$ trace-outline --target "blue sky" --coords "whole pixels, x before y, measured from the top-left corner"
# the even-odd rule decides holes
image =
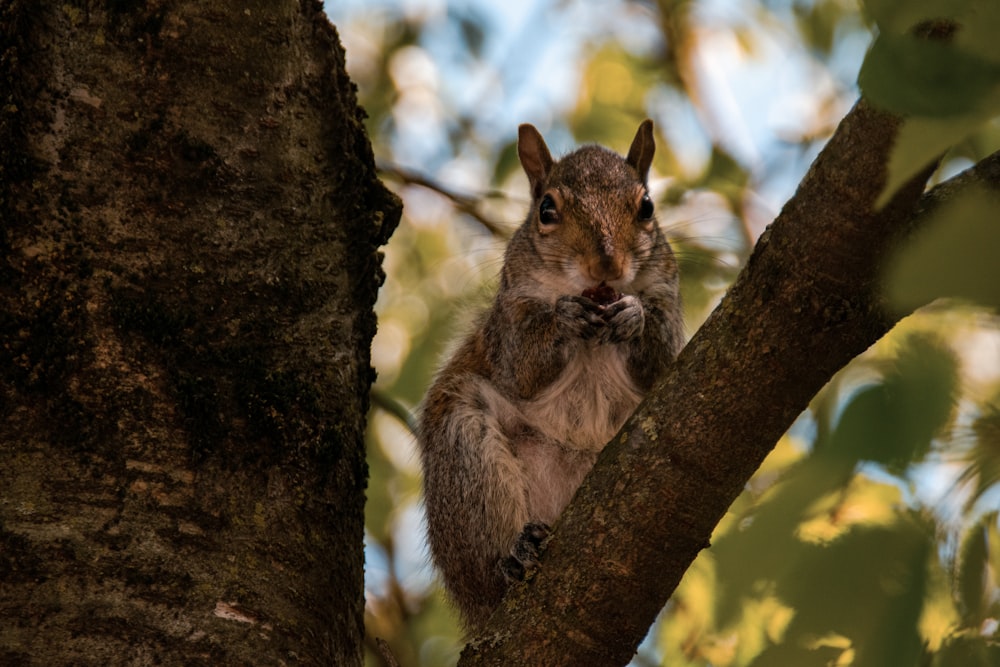
[[[575,104],[581,79],[580,54],[603,39],[619,36],[639,54],[656,49],[660,34],[647,7],[619,0],[597,3],[510,0],[506,2],[423,0],[349,0],[326,3],[328,15],[339,28],[347,50],[349,71],[363,59],[365,36],[358,33],[379,23],[378,16],[406,15],[426,18],[420,47],[411,51],[400,75],[412,81],[425,80],[439,102],[408,106],[392,140],[393,159],[403,166],[418,167],[434,173],[455,157],[447,140],[448,112],[474,120],[476,135],[500,145],[512,138],[519,123],[532,122],[544,130]],[[704,101],[702,124],[682,98],[664,87],[646,101],[651,112],[669,120],[659,124],[680,157],[694,173],[706,160],[712,144],[703,127],[704,115],[714,124],[718,140],[745,166],[761,174],[760,193],[776,209],[792,191],[809,159],[781,159],[787,149],[782,136],[795,134],[818,116],[814,105],[819,89],[842,98],[845,107],[855,99],[854,81],[868,42],[864,30],[838,43],[831,62],[820,65],[804,51],[788,17],[788,23],[753,32],[752,56],[736,36],[740,27],[759,21],[759,3],[748,0],[701,0],[696,8],[700,47],[696,58]],[[482,59],[469,60],[455,22],[442,19],[448,14],[473,15],[489,28],[484,36]],[[552,144],[572,146],[572,137],[555,135]]]

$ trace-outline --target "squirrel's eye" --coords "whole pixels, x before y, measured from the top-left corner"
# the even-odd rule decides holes
[[[549,195],[545,195],[541,201],[539,208],[539,217],[542,224],[553,224],[558,222],[559,216],[554,199]]]
[[[654,205],[648,194],[641,199],[639,211],[639,220],[648,220],[652,218],[654,211]]]

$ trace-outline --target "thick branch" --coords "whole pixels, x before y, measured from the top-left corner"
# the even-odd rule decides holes
[[[839,369],[886,333],[899,317],[886,311],[878,289],[881,270],[890,252],[911,229],[928,172],[909,183],[882,211],[873,210],[885,180],[885,167],[900,121],[861,102],[847,115],[783,211],[759,241],[753,255],[722,303],[683,351],[676,364],[605,451],[561,519],[534,578],[511,593],[480,640],[467,647],[461,664],[520,665],[625,665],[699,550],[708,546],[712,531],[774,444],[826,381]],[[994,155],[984,167],[995,169],[1000,160]]]

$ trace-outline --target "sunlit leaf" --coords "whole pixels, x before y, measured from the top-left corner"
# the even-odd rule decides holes
[[[927,581],[927,563],[934,544],[933,533],[920,517],[907,516],[892,526],[857,527],[831,544],[807,548],[789,576],[778,581],[778,595],[797,611],[787,633],[789,640],[805,641],[832,632],[850,639],[855,667],[883,667],[887,665],[913,665],[921,650],[922,640],[917,630]]]
[[[768,477],[788,471],[793,464],[802,460],[804,455],[802,443],[792,436],[784,434],[762,463],[751,483],[759,483],[761,477]]]
[[[713,601],[716,594],[716,567],[711,554],[703,553],[697,557],[685,575],[666,610],[657,635],[657,643],[665,663],[679,667],[687,665],[704,665],[704,659],[700,652],[699,646],[709,635],[714,624],[714,614]]]
[[[866,98],[876,105],[906,116],[890,158],[887,183],[876,205],[884,206],[902,185],[931,164],[949,148],[964,140],[1000,112],[1000,40],[995,39],[1000,21],[1000,4],[992,0],[915,0],[904,2],[893,0],[867,0],[866,12],[877,21],[880,31],[862,66],[858,81]],[[916,36],[912,28],[927,19],[947,19],[953,22],[955,33],[945,38],[930,39]]]
[[[793,5],[793,10],[799,30],[806,42],[813,48],[825,53],[830,53],[835,43],[836,31],[847,9],[844,4],[835,0],[823,0],[812,3],[797,3]]]
[[[864,11],[869,18],[877,23],[881,31],[902,34],[910,31],[918,24],[929,19],[938,18],[953,18],[962,14],[971,5],[979,0],[907,0],[903,2],[896,0],[863,0]]]
[[[750,663],[750,667],[827,667],[838,664],[837,659],[844,652],[841,648],[830,646],[809,647],[792,644],[781,644],[770,647],[760,654],[754,661]]]
[[[803,555],[807,545],[797,538],[798,525],[824,497],[835,495],[849,480],[855,464],[843,458],[814,455],[793,468],[764,499],[757,511],[742,521],[740,526],[717,539],[711,549],[718,568],[717,615],[721,624],[731,623],[745,600],[758,595],[773,582],[787,576]]]
[[[729,153],[718,146],[713,146],[711,157],[706,169],[700,180],[691,184],[693,188],[704,188],[719,193],[729,201],[731,210],[739,210],[740,203],[750,178],[748,171]]]
[[[897,256],[890,268],[887,278],[887,291],[892,302],[905,312],[925,304],[939,297],[955,297],[994,307],[1000,305],[1000,264],[996,260],[996,249],[1000,247],[1000,226],[997,215],[998,199],[983,189],[971,189],[947,202],[934,212],[918,234]]]
[[[949,350],[931,338],[914,335],[905,340],[896,358],[885,374],[883,382],[868,387],[858,392],[844,410],[832,437],[834,450],[854,458],[881,463],[891,471],[901,474],[910,463],[922,459],[929,451],[932,439],[947,421],[954,406],[954,396],[957,386],[955,362]]]
[[[1000,664],[1000,642],[982,636],[964,635],[955,638],[944,645],[937,653],[930,667],[995,667]]]
[[[624,152],[638,124],[648,113],[643,102],[648,88],[658,82],[660,73],[645,68],[635,56],[617,44],[608,43],[596,51],[585,64],[579,92],[579,101],[569,120],[572,131],[577,136]]]
[[[972,448],[962,456],[966,462],[966,468],[962,476],[962,482],[973,482],[972,492],[968,503],[971,507],[982,495],[1000,482],[1000,409],[995,405],[987,405],[973,424],[973,431],[976,437]]]
[[[974,134],[1000,110],[1000,94],[993,93],[984,108],[973,112],[942,118],[913,117],[905,118],[898,132],[889,160],[886,185],[876,202],[876,207],[884,206],[901,187],[919,173],[931,165],[950,148]]]
[[[745,603],[741,617],[737,624],[723,629],[722,633],[726,636],[734,638],[732,650],[733,664],[740,665],[749,664],[770,647],[782,641],[785,631],[795,614],[795,610],[783,604],[773,595],[749,600]]]
[[[731,283],[737,272],[736,267],[730,266],[719,259],[716,253],[700,244],[681,240],[674,242],[674,248],[681,276],[681,290],[682,302],[689,310],[699,311],[717,298],[722,288]]]
[[[934,557],[928,563],[927,592],[920,621],[920,632],[926,643],[928,650],[937,651],[954,633],[956,628],[961,626],[959,614],[956,608],[954,586],[954,572],[951,564],[947,564],[940,558]]]
[[[961,11],[956,12],[957,20],[961,27],[955,37],[956,44],[995,62],[1000,62],[1000,42],[997,38],[997,27],[1000,23],[1000,4],[993,0],[962,0],[959,4],[964,6]]]
[[[828,498],[826,507],[813,506],[811,514],[797,529],[797,536],[803,541],[817,543],[829,542],[837,538],[857,524],[875,524],[888,525],[896,521],[901,503],[901,494],[897,485],[877,482],[864,475],[855,475],[848,486],[841,492]]]
[[[492,180],[493,184],[497,185],[505,181],[513,173],[520,168],[517,152],[517,145],[516,141],[511,141],[503,145],[499,152],[494,166],[494,170]]]
[[[990,573],[989,552],[989,527],[996,524],[997,514],[993,513],[984,517],[966,533],[959,550],[957,580],[955,586],[959,609],[965,627],[977,627],[984,619],[988,601],[988,593]]]
[[[1000,66],[973,53],[961,50],[945,41],[932,41],[911,35],[884,33],[878,36],[867,55],[860,71],[858,82],[866,98],[875,105],[901,115],[914,115],[928,117],[952,117],[979,111],[1000,82]]]

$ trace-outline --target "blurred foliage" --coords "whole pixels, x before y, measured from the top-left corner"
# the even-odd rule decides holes
[[[1000,227],[997,223],[1000,206],[1000,194],[981,188],[973,188],[944,204],[931,214],[931,219],[913,238],[907,251],[898,256],[888,276],[889,293],[895,303],[908,310],[940,297],[958,297],[993,308],[1000,306],[1000,265],[996,260],[996,249],[1000,247]]]
[[[906,181],[933,162],[941,153],[977,131],[1000,114],[1000,43],[996,38],[1000,17],[1000,4],[992,0],[912,0],[903,4],[890,0],[866,0],[866,12],[879,30],[860,70],[859,84],[866,97],[877,105],[908,117],[900,135],[889,169],[889,178],[882,204]]]
[[[946,178],[1000,147],[1000,3],[989,0],[704,0],[464,2],[437,0],[345,0],[326,7],[344,42],[383,177],[405,199],[404,221],[387,248],[373,361],[379,373],[370,421],[366,595],[368,638],[383,637],[405,667],[453,665],[464,640],[456,618],[439,592],[423,542],[419,464],[409,426],[441,355],[491,293],[507,236],[523,217],[528,189],[516,159],[516,124],[534,122],[557,154],[589,141],[624,151],[642,118],[654,118],[657,146],[651,182],[661,223],[679,255],[688,329],[694,332],[731,282],[760,234],[795,188],[824,141],[862,89],[873,103],[907,114],[887,193],[945,152],[934,181]],[[777,446],[718,527],[711,547],[695,562],[635,657],[635,665],[707,666],[916,665],[944,667],[1000,665],[1000,360],[997,195],[975,190],[942,206],[887,270],[888,296],[906,311],[937,298],[831,380]],[[948,19],[960,27],[931,42],[915,36],[914,27],[931,19]],[[383,664],[373,649],[368,664]]]

